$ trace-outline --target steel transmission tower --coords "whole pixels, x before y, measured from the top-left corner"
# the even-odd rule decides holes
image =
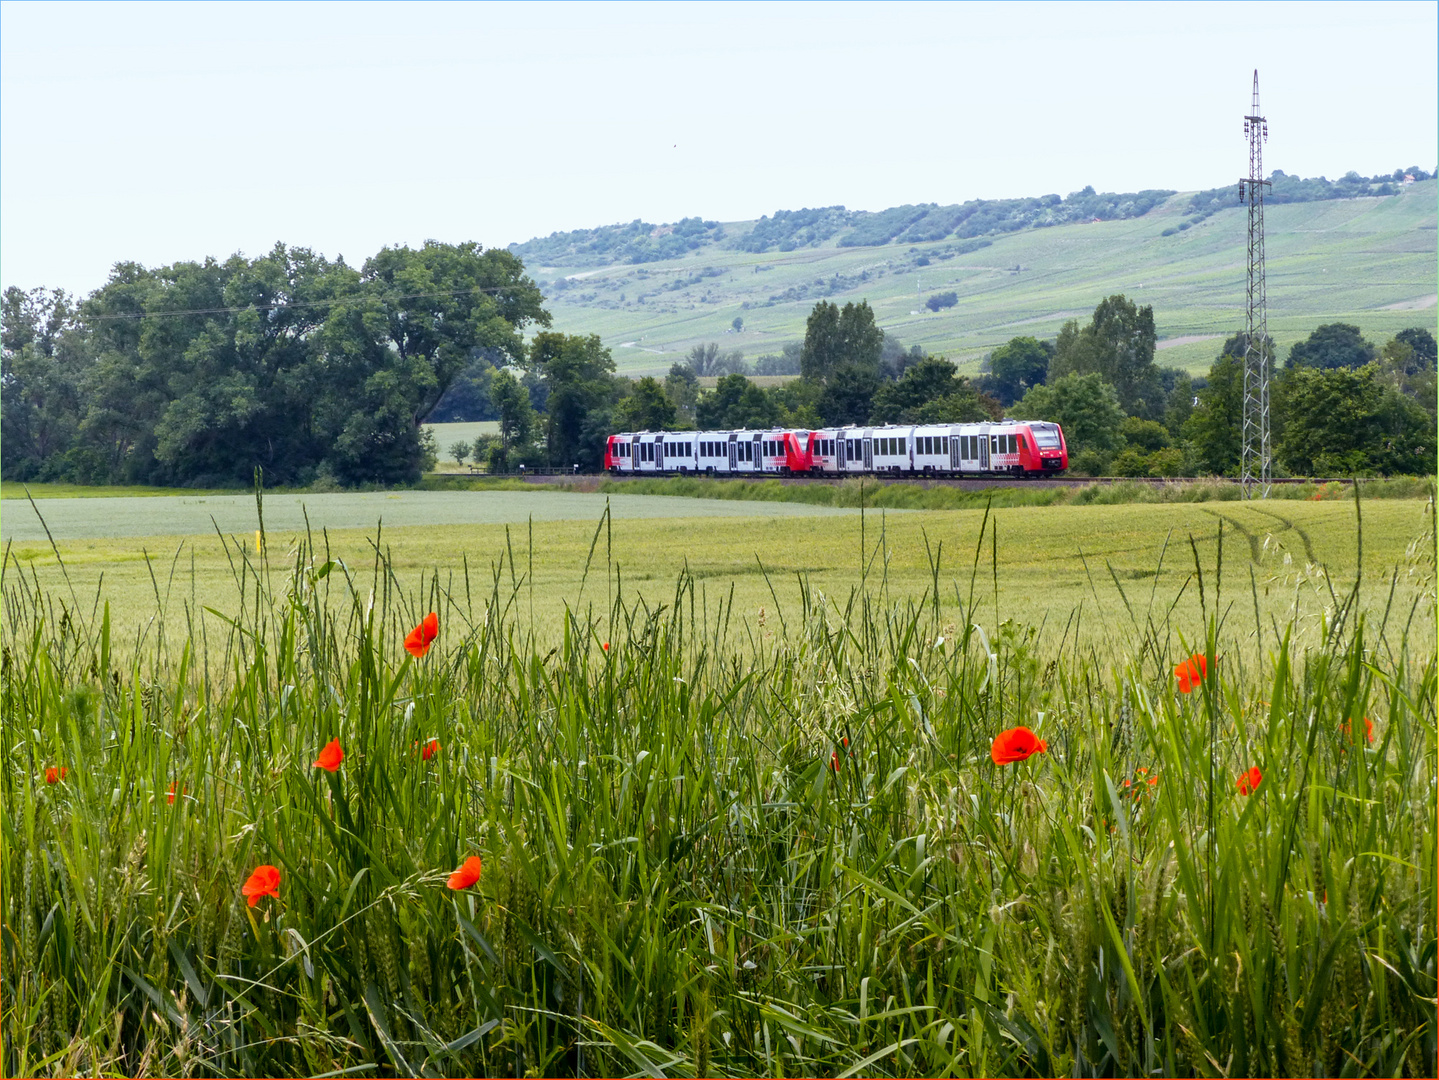
[[[1268,135],[1267,121],[1260,113],[1258,74],[1255,70],[1251,111],[1245,118],[1244,130],[1249,144],[1249,175],[1239,181],[1240,201],[1248,203],[1248,263],[1241,462],[1242,487],[1245,498],[1253,498],[1257,489],[1260,497],[1268,497],[1271,481],[1270,407],[1270,379],[1272,364],[1267,326],[1264,225],[1264,194],[1271,183],[1263,177],[1262,150]]]

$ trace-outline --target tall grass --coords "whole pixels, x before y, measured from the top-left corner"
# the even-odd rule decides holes
[[[842,598],[801,587],[800,604],[749,614],[685,575],[663,606],[631,599],[609,556],[605,520],[558,640],[538,640],[528,623],[529,564],[507,549],[487,571],[401,579],[377,535],[369,566],[343,566],[312,539],[283,561],[230,549],[243,616],[221,618],[192,596],[150,629],[122,671],[103,598],[48,593],[6,567],[3,691],[3,1067],[6,1074],[548,1074],[781,1075],[1181,1074],[1434,1075],[1436,1049],[1435,642],[1410,639],[1406,611],[1368,627],[1354,615],[1360,583],[1329,612],[1323,647],[1296,651],[1285,627],[1257,628],[1253,651],[1214,655],[1223,625],[1250,597],[1193,558],[1207,618],[1192,627],[1167,622],[1165,597],[1127,597],[1129,660],[1109,667],[1064,646],[1040,656],[1035,629],[999,620],[992,528],[953,570],[935,546],[932,589],[918,602],[887,601],[884,540],[861,554],[865,576]],[[989,760],[993,736],[1023,723],[1048,741],[1048,752],[1002,768]],[[239,887],[261,862],[281,868],[280,897],[246,907]],[[400,650],[403,634],[435,609],[442,637],[420,661]],[[1177,693],[1173,664],[1203,652],[1210,675],[1193,694]],[[445,877],[471,853],[485,860],[477,888],[451,892]],[[333,776],[310,765],[331,737],[347,755]],[[1257,792],[1241,796],[1234,778],[1253,765],[1264,773]],[[1432,532],[1412,567],[1433,582]],[[434,737],[442,749],[426,762],[417,747]]]

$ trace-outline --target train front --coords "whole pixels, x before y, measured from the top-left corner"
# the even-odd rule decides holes
[[[1038,457],[1039,469],[1040,474],[1063,472],[1068,466],[1068,458],[1067,447],[1061,427],[1057,423],[1033,422],[1028,425]]]

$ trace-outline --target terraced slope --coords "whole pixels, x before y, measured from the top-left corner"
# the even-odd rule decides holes
[[[1245,211],[1226,209],[1185,230],[1162,235],[1185,221],[1192,193],[1179,193],[1138,218],[1056,226],[985,238],[875,247],[843,247],[836,236],[813,248],[755,253],[709,242],[683,257],[640,264],[548,267],[531,263],[530,270],[543,282],[558,330],[600,334],[613,349],[621,373],[661,373],[695,343],[715,340],[754,359],[802,336],[805,318],[817,299],[869,300],[886,330],[975,370],[986,351],[1017,334],[1054,335],[1066,318],[1086,316],[1103,296],[1119,291],[1153,307],[1161,336],[1161,362],[1200,371],[1213,359],[1217,337],[1241,326],[1245,279]],[[1282,351],[1324,321],[1352,321],[1377,340],[1410,325],[1436,325],[1436,181],[1419,182],[1395,196],[1272,206],[1267,215],[1270,328]],[[925,297],[956,291],[958,304],[937,314],[924,309]],[[755,222],[725,224],[728,237],[743,236]],[[730,329],[736,315],[745,321],[741,333]]]

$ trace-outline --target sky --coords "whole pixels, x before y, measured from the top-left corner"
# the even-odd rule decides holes
[[[1256,67],[1270,132],[1264,166],[1303,176],[1434,168],[1439,154],[1439,4],[1427,3],[705,4],[163,4],[0,3],[0,284],[90,292],[123,260],[154,266],[240,252],[256,257],[280,241],[359,264],[383,246],[471,240],[495,247],[554,232],[636,219],[659,223],[695,215],[729,222],[811,205],[877,210],[905,203],[1151,188],[1189,190],[1233,183],[1248,167],[1242,126]]]

